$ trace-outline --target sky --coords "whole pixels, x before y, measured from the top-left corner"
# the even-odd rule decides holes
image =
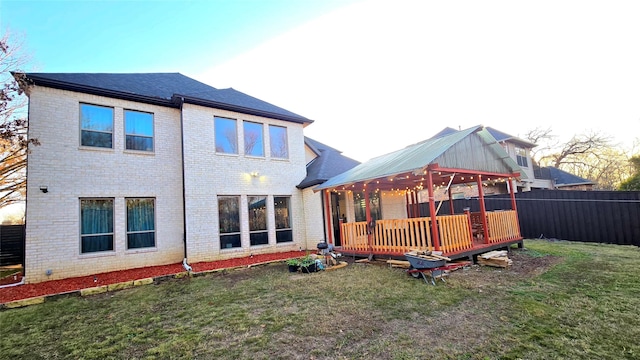
[[[640,135],[640,1],[544,1],[315,0],[155,1],[28,1],[0,0],[0,30],[22,38],[24,50],[33,58],[26,70],[42,72],[179,72],[217,88],[233,88],[314,120],[304,131],[307,136],[343,151],[345,155],[362,162],[428,138],[445,127],[466,128],[477,125],[490,126],[521,138],[533,128],[549,129],[562,142],[577,134],[595,132],[609,136],[620,149],[629,150]]]

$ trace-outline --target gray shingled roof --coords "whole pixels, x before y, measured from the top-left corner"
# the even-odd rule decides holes
[[[550,180],[554,181],[556,187],[561,187],[581,185],[594,185],[595,183],[591,181],[575,175],[554,167],[549,166],[547,167],[543,167],[534,170],[536,178]]]
[[[346,171],[360,164],[360,162],[342,155],[340,151],[310,138],[305,137],[305,144],[311,148],[318,156],[307,165],[307,175],[297,187],[302,189],[323,183],[330,178]]]
[[[218,89],[178,73],[30,73],[26,76],[37,85],[69,90],[150,103],[167,106],[178,107],[181,99],[186,102],[201,105],[300,123],[309,123],[313,121],[299,115],[231,88],[223,89]]]

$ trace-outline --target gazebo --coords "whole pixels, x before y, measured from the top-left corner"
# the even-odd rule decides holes
[[[482,125],[470,128],[408,146],[402,149],[370,160],[328,180],[313,190],[323,191],[326,228],[331,229],[336,225],[340,228],[339,237],[328,231],[328,240],[345,254],[401,256],[412,249],[442,251],[444,255],[454,258],[470,257],[475,254],[517,243],[522,246],[515,196],[515,182],[527,177],[505,150]],[[451,188],[460,184],[476,186],[480,212],[472,213],[467,210],[457,215],[454,211]],[[489,184],[505,183],[511,197],[511,209],[486,211],[483,188]],[[336,194],[340,194],[344,199],[354,198],[354,205],[343,199],[348,215],[332,214],[336,208]],[[449,199],[448,215],[436,202],[435,191],[447,191]],[[428,213],[423,217],[418,209],[419,194],[428,195]],[[339,224],[334,224],[336,218],[340,218]]]

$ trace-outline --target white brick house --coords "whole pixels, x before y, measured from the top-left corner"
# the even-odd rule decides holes
[[[302,129],[312,121],[232,89],[216,89],[177,73],[147,74],[57,74],[36,73],[27,75],[32,84],[29,92],[29,137],[38,139],[41,145],[33,147],[28,157],[27,177],[25,282],[35,282],[154,265],[177,263],[186,257],[191,263],[257,254],[313,248],[318,240],[317,227],[323,219],[305,219],[305,213],[317,218],[317,205],[312,212],[305,209],[305,193],[296,186],[306,177],[305,141]]]

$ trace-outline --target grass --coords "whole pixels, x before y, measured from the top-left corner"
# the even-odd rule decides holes
[[[289,274],[286,264],[263,266],[216,275],[177,280],[84,298],[63,298],[40,305],[0,312],[0,359],[72,358],[93,359],[123,358],[132,359],[204,358],[231,359],[547,359],[635,359],[640,357],[640,315],[640,249],[632,247],[526,240],[526,251],[513,251],[514,266],[509,270],[476,267],[452,273],[446,284],[428,285],[407,275],[401,270],[372,265],[352,264],[341,270],[312,274]]]

